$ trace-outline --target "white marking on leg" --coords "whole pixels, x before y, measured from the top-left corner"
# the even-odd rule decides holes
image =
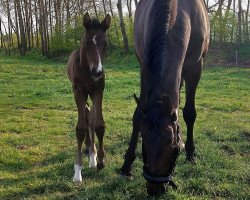
[[[82,166],[75,164],[74,167],[75,172],[73,180],[75,182],[82,182],[82,177],[81,172]]]
[[[89,168],[95,168],[97,165],[97,154],[95,153],[91,153],[89,159],[90,159],[89,162]]]

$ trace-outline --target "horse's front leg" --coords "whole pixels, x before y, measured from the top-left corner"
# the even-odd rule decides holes
[[[105,166],[104,161],[105,153],[104,149],[103,140],[105,132],[105,123],[103,118],[102,109],[103,91],[99,91],[95,92],[91,97],[93,104],[93,106],[90,112],[90,126],[91,132],[90,130],[91,135],[91,139],[90,158],[90,166],[93,167],[97,167],[98,170],[102,169]],[[96,152],[94,138],[95,133],[96,133],[98,140],[98,146],[97,155]],[[97,158],[97,163],[96,160],[96,156]]]
[[[133,128],[131,137],[128,149],[125,155],[125,158],[124,163],[120,171],[123,176],[131,177],[132,175],[132,165],[136,157],[136,151],[138,140],[140,129],[140,123],[142,119],[142,117],[139,108],[137,107],[134,113],[133,118]]]
[[[78,115],[78,120],[76,128],[77,148],[75,163],[74,168],[75,172],[74,176],[73,181],[80,182],[82,181],[82,177],[81,172],[83,163],[82,158],[82,145],[85,138],[85,136],[87,132],[87,128],[85,111],[85,107],[87,100],[87,95],[83,93],[81,88],[78,86],[73,86],[74,95],[76,104],[77,105]]]
[[[188,161],[195,162],[194,154],[195,148],[195,146],[193,138],[193,131],[194,125],[196,118],[195,99],[196,89],[198,85],[200,79],[202,66],[203,64],[203,60],[202,58],[199,62],[192,66],[185,66],[188,67],[193,67],[189,71],[185,73],[184,78],[185,79],[186,99],[185,105],[183,109],[183,115],[187,128],[187,138],[185,146],[186,154],[186,160]]]

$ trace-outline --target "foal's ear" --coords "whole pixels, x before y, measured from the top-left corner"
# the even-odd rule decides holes
[[[111,17],[108,13],[107,15],[103,21],[101,22],[101,26],[104,31],[105,31],[110,28],[111,22]]]
[[[83,20],[83,26],[84,26],[86,30],[90,28],[91,23],[91,19],[89,13],[88,12],[84,15]]]

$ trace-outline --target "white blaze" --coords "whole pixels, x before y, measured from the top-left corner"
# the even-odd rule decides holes
[[[102,72],[102,65],[100,56],[97,46],[96,35],[94,35],[93,40],[93,41],[96,46],[98,59],[97,73],[100,72]]]

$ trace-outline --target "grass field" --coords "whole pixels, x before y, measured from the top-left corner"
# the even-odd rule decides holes
[[[121,178],[115,171],[121,167],[123,160],[123,156],[130,138],[131,126],[131,120],[135,105],[132,94],[139,93],[139,70],[135,57],[130,56],[124,57],[108,58],[105,65],[106,69],[106,85],[103,109],[107,128],[105,137],[106,157],[106,168],[99,172],[88,168],[88,160],[84,157],[84,167],[83,171],[84,183],[78,187],[72,181],[76,142],[74,133],[77,115],[70,84],[65,75],[65,64],[46,60],[36,60],[16,58],[10,58],[2,56],[0,60],[0,199],[110,199],[114,200],[133,199],[147,199],[145,181],[142,176],[142,162],[139,144],[138,157],[134,164],[135,178],[131,181]],[[176,192],[170,188],[166,194],[159,199],[250,199],[250,114],[249,110],[250,94],[250,73],[250,69],[216,67],[205,69],[197,93],[197,111],[198,115],[195,127],[195,137],[197,160],[197,165],[184,164],[185,156],[183,150],[179,158],[175,173],[174,179],[179,188]],[[182,119],[183,136],[186,137],[184,124]]]

